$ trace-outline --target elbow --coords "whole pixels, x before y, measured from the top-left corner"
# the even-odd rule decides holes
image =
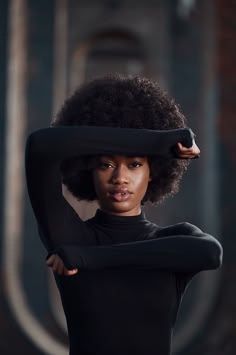
[[[223,258],[223,249],[220,243],[216,240],[212,243],[209,254],[209,269],[217,269],[221,267],[222,266]]]

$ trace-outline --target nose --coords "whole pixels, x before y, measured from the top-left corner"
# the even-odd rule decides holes
[[[120,165],[115,168],[111,177],[112,183],[115,184],[123,184],[128,183],[129,179],[128,175],[128,171],[126,167]]]

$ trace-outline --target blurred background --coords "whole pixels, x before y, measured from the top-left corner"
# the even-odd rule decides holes
[[[26,190],[24,170],[24,150],[26,137],[32,131],[49,125],[51,119],[65,99],[76,87],[93,78],[109,73],[138,74],[155,80],[174,97],[181,106],[189,121],[189,125],[197,135],[196,139],[201,149],[201,159],[193,162],[183,180],[181,190],[177,196],[158,207],[146,206],[145,210],[148,218],[160,225],[171,224],[186,220],[217,237],[224,246],[224,264],[220,270],[203,272],[195,277],[185,295],[174,334],[173,351],[175,355],[236,355],[236,247],[234,222],[236,205],[235,191],[236,161],[235,117],[236,101],[236,0],[148,0],[144,1],[124,0],[53,0],[0,0],[0,170],[0,220],[1,226],[0,351],[1,355],[11,355],[21,353],[25,355],[64,355],[68,353],[65,321],[56,288],[44,261],[45,253],[38,237],[36,225]],[[83,218],[89,218],[98,207],[93,204],[78,205],[70,196],[65,195]]]

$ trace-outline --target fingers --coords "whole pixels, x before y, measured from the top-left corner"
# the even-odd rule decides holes
[[[70,270],[65,267],[63,262],[61,258],[57,255],[56,254],[52,254],[47,260],[46,262],[47,266],[54,270],[52,271],[61,275],[70,276],[75,275],[77,272],[78,274],[78,269],[72,269]]]
[[[68,269],[64,267],[64,272],[62,273],[66,276],[71,276],[76,274],[77,272],[78,274],[78,269],[76,269],[68,270]]]
[[[48,266],[52,266],[57,256],[56,254],[52,254],[46,261],[46,263]]]
[[[57,269],[54,271],[61,275],[63,274],[64,268],[64,264],[62,260],[60,258],[59,262],[58,260]]]
[[[53,271],[58,273],[61,274],[63,273],[64,265],[62,261],[59,257],[60,256],[58,256],[54,254],[53,254],[47,259],[46,263]]]
[[[200,155],[200,150],[194,140],[192,147],[188,148],[184,146],[179,142],[177,145],[178,156],[181,158],[193,159],[199,157]]]

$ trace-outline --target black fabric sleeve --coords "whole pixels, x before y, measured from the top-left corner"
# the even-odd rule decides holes
[[[173,148],[178,141],[188,147],[192,146],[194,134],[189,128],[164,131],[141,129],[119,128],[88,126],[62,126],[60,127],[46,128],[38,130],[30,134],[26,142],[25,161],[27,187],[32,207],[37,220],[40,237],[46,249],[50,252],[60,245],[65,244],[70,244],[77,240],[79,233],[83,233],[85,240],[90,237],[86,226],[62,195],[62,187],[60,167],[61,163],[64,159],[86,155],[121,153],[128,154],[171,156]]]
[[[177,235],[128,243],[117,244],[110,246],[102,246],[82,247],[75,245],[60,246],[56,252],[63,260],[68,269],[77,267],[88,270],[118,267],[140,267],[155,268],[175,272],[191,272],[195,273],[202,270],[215,269],[221,265],[222,259],[222,248],[220,244],[215,238],[207,234],[203,233],[199,236],[189,235]]]

